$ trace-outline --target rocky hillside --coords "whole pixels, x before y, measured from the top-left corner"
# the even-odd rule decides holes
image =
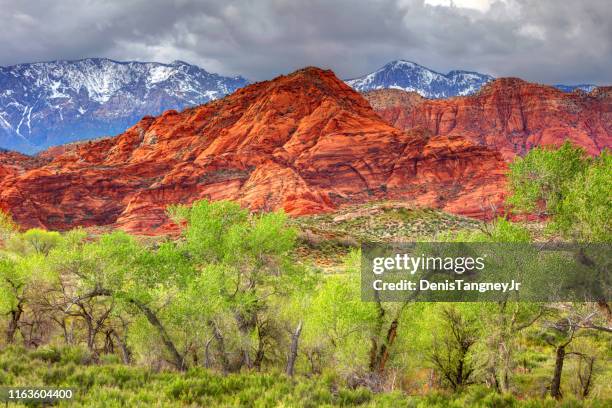
[[[21,175],[27,171],[47,164],[49,160],[39,157],[34,157],[11,151],[0,149],[0,181],[4,179]]]
[[[229,78],[210,73],[196,66],[178,61],[171,64],[135,62],[121,62],[100,58],[75,61],[59,61],[16,65],[0,68],[0,147],[30,153],[38,151],[50,146],[115,134],[122,132],[146,114],[158,114],[168,109],[180,109],[201,104],[225,96],[248,82],[242,77]]]
[[[180,112],[168,111],[157,117],[146,117],[124,133],[116,137],[72,145],[45,156],[50,162],[25,173],[0,179],[0,207],[11,212],[21,225],[63,229],[79,226],[114,225],[140,233],[160,233],[171,227],[165,214],[166,205],[173,203],[188,203],[197,199],[232,199],[254,210],[282,209],[293,215],[323,213],[350,204],[383,199],[397,199],[419,206],[433,207],[456,213],[477,216],[490,216],[490,205],[500,204],[503,195],[505,165],[499,153],[456,136],[435,136],[419,130],[403,132],[384,122],[372,109],[366,100],[329,71],[308,67],[292,74],[242,88],[226,98]]]
[[[393,126],[403,129],[422,128],[437,136],[460,136],[480,145],[491,147],[501,152],[507,160],[518,154],[523,154],[534,146],[543,145],[557,145],[567,140],[584,147],[590,154],[598,154],[604,147],[612,148],[612,87],[599,87],[588,94],[581,91],[565,93],[553,87],[530,83],[514,78],[502,78],[489,83],[475,95],[438,100],[429,100],[412,93],[396,90],[383,90],[366,93],[366,97],[380,116]]]

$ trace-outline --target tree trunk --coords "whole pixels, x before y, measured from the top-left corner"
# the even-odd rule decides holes
[[[595,361],[595,357],[581,355],[580,357],[578,371],[579,380],[581,388],[581,395],[583,399],[588,397],[591,391],[593,371]],[[583,363],[587,365],[583,369]]]
[[[103,352],[106,354],[110,354],[114,353],[115,347],[115,346],[112,334],[112,330],[110,330],[105,332],[104,345]]]
[[[60,320],[59,318],[54,318],[57,324],[61,327],[66,345],[72,345],[72,339],[68,329],[68,325],[65,317]]]
[[[120,349],[123,363],[129,365],[131,362],[131,352],[128,346],[127,347],[127,342],[120,337],[114,330],[112,333],[114,336]]]
[[[436,384],[436,373],[434,369],[430,369],[429,375],[428,378],[428,382],[427,386],[428,390],[429,391],[433,390]]]
[[[294,368],[297,357],[298,352],[299,338],[301,334],[302,328],[302,322],[300,321],[295,331],[292,336],[292,337],[286,370],[286,374],[291,377],[294,375]]]
[[[501,380],[501,390],[506,393],[510,393],[510,376],[512,357],[509,346],[502,344],[502,350],[500,351],[502,355],[502,366],[500,378]]]
[[[242,353],[243,355],[242,364],[247,365],[245,366],[249,369],[253,368],[253,366],[250,357],[249,351],[247,347],[244,347]]]
[[[383,373],[385,369],[389,356],[389,350],[393,344],[397,336],[397,331],[399,323],[398,319],[394,319],[391,323],[387,332],[386,341],[381,344],[379,351],[376,356],[375,360],[374,369],[371,371],[375,371],[379,373]]]
[[[172,340],[154,312],[146,305],[136,300],[131,299],[131,302],[141,310],[147,319],[156,329],[168,351],[169,351],[174,365],[181,371],[186,371],[186,365],[184,360],[176,348]]]
[[[554,374],[552,379],[550,392],[552,397],[556,399],[560,399],[562,395],[560,390],[561,380],[562,371],[565,357],[565,346],[559,346],[556,350],[556,357]]]
[[[206,342],[205,349],[205,358],[204,365],[206,368],[210,368],[212,366],[210,358],[210,345],[212,342],[213,338],[211,338]]]
[[[602,313],[606,319],[608,326],[612,325],[612,310],[610,306],[606,300],[601,300],[597,302],[597,306],[598,308]]]
[[[371,347],[369,353],[369,366],[370,372],[376,372],[379,364],[379,350],[378,339],[382,332],[384,323],[385,311],[380,301],[378,292],[375,292],[377,309],[378,312],[374,334],[371,339]]]
[[[23,305],[21,301],[17,305],[15,309],[10,311],[10,317],[11,317],[6,333],[6,340],[7,344],[13,344],[15,335],[19,327],[19,323],[23,312]]]
[[[93,324],[91,320],[88,316],[84,315],[84,319],[86,323],[87,329],[87,347],[89,351],[93,354],[95,354],[95,335],[93,327]]]
[[[236,321],[240,332],[242,337],[242,341],[249,338],[252,331],[257,325],[257,314],[251,311],[243,313],[239,312],[235,314]],[[241,348],[242,359],[241,360],[241,366],[243,365],[252,370],[253,366],[250,354],[250,348],[248,344],[244,344]]]
[[[258,345],[254,360],[253,365],[257,371],[261,371],[261,367],[265,354],[265,334],[261,325],[258,328]]]
[[[222,368],[224,373],[230,372],[230,366],[225,349],[224,339],[216,324],[211,320],[209,320],[208,325],[212,328],[214,337],[216,341],[220,356]]]

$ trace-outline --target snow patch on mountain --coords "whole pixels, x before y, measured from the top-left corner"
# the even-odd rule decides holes
[[[166,64],[153,62],[121,62],[103,58],[92,58],[74,61],[53,61],[0,67],[0,147],[30,153],[55,145],[119,133],[135,123],[144,115],[156,115],[168,109],[182,110],[186,107],[202,104],[224,96],[247,84],[247,80],[241,77],[224,77],[181,61]]]
[[[553,86],[564,92],[572,92],[576,90],[580,90],[589,93],[594,90],[598,86],[591,84],[587,84],[569,85],[557,84]]]
[[[359,78],[352,79],[345,81],[348,85],[361,92],[377,89],[383,89],[390,88],[416,92],[427,98],[444,98],[453,96],[468,95],[477,91],[485,84],[494,79],[492,76],[475,72],[455,70],[445,74],[437,72],[413,62],[404,60],[397,60],[389,63],[376,71]]]
[[[168,80],[176,71],[173,67],[163,66],[154,66],[149,72],[149,83],[154,84]]]
[[[419,93],[423,97],[434,99],[469,95],[477,92],[487,83],[495,79],[493,76],[476,72],[459,70],[453,70],[446,74],[440,73],[413,62],[404,60],[397,60],[389,63],[377,70],[361,77],[344,81],[356,90],[362,92],[378,89],[397,89]],[[589,93],[598,86],[590,84],[570,85],[553,85],[564,92],[571,92],[578,89]]]

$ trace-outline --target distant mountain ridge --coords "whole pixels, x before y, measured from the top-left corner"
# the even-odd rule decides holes
[[[120,133],[146,115],[156,115],[168,109],[182,109],[189,106],[199,105],[224,96],[249,83],[241,76],[227,77],[208,72],[200,67],[179,61],[168,64],[153,62],[121,62],[103,58],[90,58],[73,61],[59,61],[32,63],[0,67],[0,147],[27,153],[33,153],[55,145]]]
[[[457,96],[466,96],[476,93],[481,87],[495,79],[492,75],[470,71],[456,70],[451,71],[446,74],[440,73],[411,61],[403,60],[397,60],[389,63],[377,70],[363,76],[345,81],[348,85],[361,92],[383,89],[396,89],[415,92],[426,98],[439,99]],[[589,93],[598,86],[590,84],[569,85],[557,84],[552,86],[565,92],[571,92],[578,89]]]
[[[477,92],[483,85],[494,79],[492,76],[475,72],[458,70],[453,70],[446,74],[439,73],[416,63],[404,60],[397,60],[389,63],[377,70],[364,76],[346,81],[348,85],[361,92],[379,89],[397,89],[416,92],[427,98],[443,98],[467,95]]]
[[[122,133],[144,116],[157,115],[168,109],[182,110],[187,107],[203,104],[231,93],[249,83],[244,77],[227,77],[208,72],[200,67],[180,61],[169,63],[127,61],[122,62],[104,58],[90,58],[79,60],[29,63],[0,67],[0,148],[31,154],[55,146]],[[344,82],[360,92],[389,88],[416,92],[426,98],[437,99],[474,94],[495,78],[489,75],[476,72],[456,70],[443,74],[410,61],[398,60],[387,64],[373,73]],[[574,85],[553,85],[562,91],[571,92],[577,89],[590,92],[597,86],[588,84]]]
[[[597,85],[589,84],[566,85],[560,84],[555,84],[554,87],[564,92],[572,92],[575,90],[580,90],[588,93],[592,91],[596,88],[597,88]]]

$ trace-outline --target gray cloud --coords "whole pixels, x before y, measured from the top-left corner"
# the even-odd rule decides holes
[[[23,62],[103,56],[121,60],[127,59],[169,61],[180,59],[200,65],[211,71],[226,74],[241,74],[253,80],[266,79],[310,64],[330,68],[343,78],[358,76],[371,71],[394,59],[409,59],[443,72],[453,69],[472,69],[498,76],[518,76],[529,80],[547,83],[567,83],[590,82],[600,84],[612,84],[612,8],[608,0],[561,1],[553,0],[491,0],[489,7],[480,10],[457,7],[433,6],[422,0],[336,0],[332,1],[264,0],[251,1],[129,0],[96,0],[28,1],[0,0],[0,26],[3,32],[0,42],[0,66]]]

